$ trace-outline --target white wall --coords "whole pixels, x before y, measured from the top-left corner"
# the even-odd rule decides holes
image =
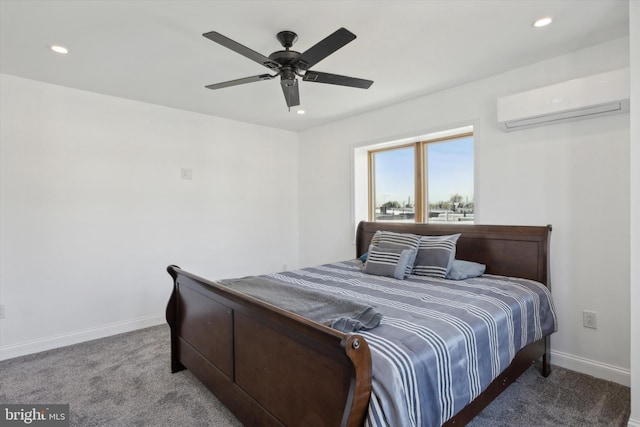
[[[637,309],[640,305],[640,257],[640,1],[629,1],[630,13],[630,50],[631,86],[630,172],[630,261],[630,268],[631,296],[630,300],[631,316],[631,414],[628,426],[640,427],[640,310]]]
[[[52,85],[1,74],[1,105],[0,302],[6,306],[6,318],[0,321],[0,359],[10,357],[164,322],[164,310],[173,285],[165,267],[171,263],[211,279],[282,270],[283,265],[298,265],[297,134]],[[193,180],[181,180],[180,168],[192,168]]]
[[[494,224],[553,225],[551,244],[552,288],[559,316],[559,331],[552,337],[553,363],[625,384],[629,383],[629,220],[629,113],[507,133],[500,131],[496,121],[496,99],[500,96],[629,65],[629,38],[624,38],[444,91],[300,133],[300,232],[301,264],[308,265],[354,256],[353,235],[355,224],[352,203],[354,147],[383,140],[393,140],[468,124],[475,125],[475,197],[477,223]],[[582,309],[597,311],[598,330],[582,328]]]

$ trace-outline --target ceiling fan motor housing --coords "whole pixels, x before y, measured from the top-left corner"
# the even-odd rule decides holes
[[[300,53],[295,51],[289,50],[280,50],[282,51],[277,51],[268,56],[269,59],[278,63],[284,66],[291,64],[300,56]]]

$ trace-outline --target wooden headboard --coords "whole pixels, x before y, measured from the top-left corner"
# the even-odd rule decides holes
[[[456,249],[456,259],[479,262],[486,265],[486,273],[514,277],[518,277],[535,280],[550,287],[549,266],[549,243],[551,226],[516,226],[494,225],[446,224],[371,222],[362,222],[357,226],[356,243],[357,257],[367,251],[372,237],[378,229],[400,233],[410,233],[420,235],[445,235],[461,233]]]

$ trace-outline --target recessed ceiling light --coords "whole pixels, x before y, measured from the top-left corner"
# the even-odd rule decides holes
[[[297,110],[297,114],[302,115],[303,115],[307,112],[304,110]]]
[[[543,17],[534,21],[533,26],[537,28],[548,26],[552,21],[552,18],[550,17]]]
[[[57,45],[53,45],[49,48],[51,48],[51,50],[57,53],[63,54],[67,54],[68,53],[68,49],[63,46]]]

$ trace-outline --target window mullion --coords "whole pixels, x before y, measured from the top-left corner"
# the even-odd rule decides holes
[[[425,173],[424,168],[424,145],[419,142],[415,144],[415,201],[414,205],[415,217],[415,222],[425,222],[425,201],[426,199],[424,193],[426,189],[424,182]]]
[[[369,198],[368,207],[368,215],[370,221],[376,221],[375,210],[375,159],[374,161],[375,152],[371,151],[368,154],[368,171],[369,175],[368,178],[369,184],[368,189],[369,193],[368,198]]]

